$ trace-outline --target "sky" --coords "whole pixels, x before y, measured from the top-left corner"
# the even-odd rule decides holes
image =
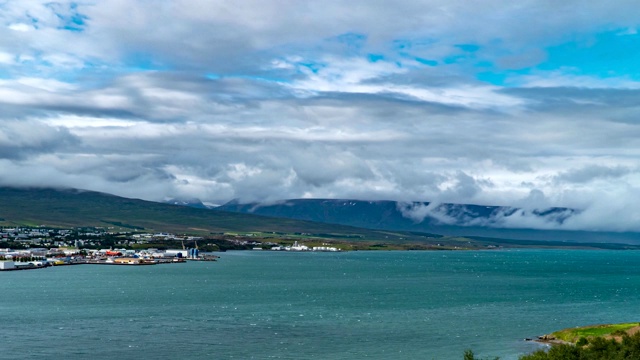
[[[72,187],[155,201],[196,199],[216,205],[232,200],[269,202],[292,198],[345,198],[367,200],[427,201],[514,206],[526,208],[571,207],[581,212],[562,224],[530,224],[526,226],[592,230],[640,231],[640,35],[636,1],[567,1],[357,0],[346,1],[266,0],[104,0],[78,1],[0,0],[0,185]]]

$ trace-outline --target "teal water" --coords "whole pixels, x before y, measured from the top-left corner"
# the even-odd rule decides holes
[[[539,347],[522,339],[568,327],[591,324],[639,321],[640,297],[640,251],[592,251],[521,250],[517,251],[453,252],[364,252],[322,253],[224,252],[219,261],[137,267],[84,265],[0,273],[2,328],[0,332],[0,358],[135,359],[143,358],[176,359],[461,359],[465,349],[470,348],[478,355],[514,359]]]

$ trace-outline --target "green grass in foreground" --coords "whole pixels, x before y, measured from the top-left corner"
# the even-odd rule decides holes
[[[640,323],[637,322],[633,323],[624,323],[618,324],[598,325],[590,326],[560,330],[551,334],[558,339],[569,342],[575,343],[582,337],[588,338],[593,337],[597,337],[609,335],[620,332],[624,332],[632,328],[640,325]]]
[[[636,323],[627,323],[604,325],[596,325],[562,330],[550,334],[568,343],[553,343],[549,349],[540,349],[532,353],[520,356],[518,360],[640,360],[640,332],[632,330],[640,325]],[[463,360],[487,360],[490,358],[476,358],[471,350],[467,350],[464,354]]]

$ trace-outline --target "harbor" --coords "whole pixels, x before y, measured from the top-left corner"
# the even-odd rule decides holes
[[[190,261],[215,261],[220,257],[212,254],[201,254],[198,249],[170,249],[162,251],[157,249],[152,249],[137,251],[122,249],[81,250],[77,249],[66,250],[67,255],[47,256],[51,250],[42,249],[13,251],[9,249],[0,249],[0,271],[33,270],[56,266],[85,265],[143,266],[163,264],[178,264]]]

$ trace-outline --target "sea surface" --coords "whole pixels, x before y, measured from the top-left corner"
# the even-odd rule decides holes
[[[464,349],[472,349],[479,357],[499,356],[503,359],[515,359],[542,346],[523,339],[569,327],[605,323],[640,321],[640,251],[510,250],[506,251],[480,251],[293,253],[248,251],[221,253],[219,261],[149,266],[116,266],[82,265],[0,273],[0,359],[397,359],[462,359]]]

